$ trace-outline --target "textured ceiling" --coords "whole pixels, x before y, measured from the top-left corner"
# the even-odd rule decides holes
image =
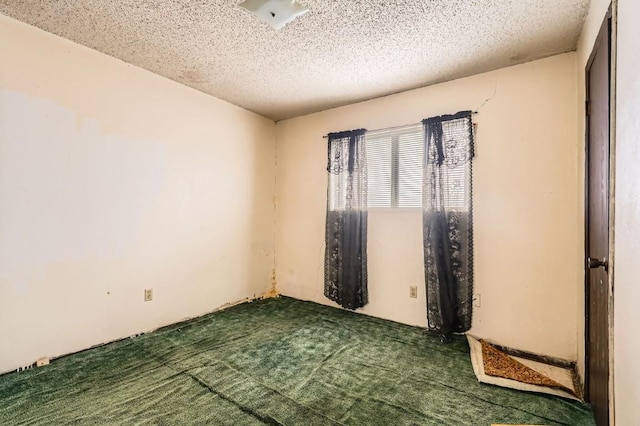
[[[276,120],[287,118],[533,60],[575,49],[590,0],[298,0],[311,10],[277,32],[238,5],[240,0],[0,0],[0,13],[15,18]]]

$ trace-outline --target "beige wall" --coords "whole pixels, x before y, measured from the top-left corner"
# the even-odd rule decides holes
[[[584,222],[585,210],[584,201],[585,193],[584,189],[585,181],[584,168],[585,156],[585,106],[586,94],[585,72],[587,63],[593,49],[595,41],[611,2],[607,0],[591,0],[590,9],[586,18],[578,44],[577,53],[577,91],[578,95],[577,104],[578,124],[577,135],[578,172],[576,176],[578,188],[577,212],[578,238],[576,242],[578,250],[581,254],[580,261],[576,264],[577,272],[580,278],[577,283],[578,302],[577,319],[577,345],[578,359],[577,365],[580,376],[584,376],[585,348],[585,317],[584,300],[585,296],[584,287],[584,252],[585,248],[584,243]]]
[[[209,312],[226,303],[263,293],[269,287],[273,261],[275,124],[269,120],[104,55],[0,15],[0,235],[0,373],[34,362],[38,357],[60,355]],[[154,288],[154,301],[143,303],[144,288]]]
[[[640,3],[636,0],[618,0],[617,54],[616,185],[615,210],[615,271],[614,350],[615,406],[616,424],[622,426],[638,424],[638,410],[640,406],[640,366],[637,361],[640,350],[640,339],[638,339],[640,288],[638,281],[638,259],[640,255],[640,55],[640,26],[638,20],[640,16]]]
[[[575,177],[578,171],[576,101],[576,54],[565,54],[467,78],[280,122],[277,126],[277,188],[276,269],[279,290],[286,295],[331,304],[323,295],[323,251],[326,202],[326,141],[321,137],[329,132],[363,127],[371,129],[415,123],[425,117],[481,107],[474,119],[478,124],[477,157],[474,164],[475,278],[482,305],[475,311],[472,333],[516,348],[576,360],[577,287],[582,279],[575,265],[581,263],[582,252],[577,248],[580,230],[576,223],[579,187]],[[380,210],[369,213],[369,275],[370,303],[360,312],[413,325],[426,326],[420,210],[399,211]],[[419,285],[419,299],[409,299],[409,285]]]

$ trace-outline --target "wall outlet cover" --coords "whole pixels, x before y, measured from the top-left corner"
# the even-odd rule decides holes
[[[410,286],[410,298],[417,298],[417,286]]]
[[[476,293],[476,294],[473,295],[473,306],[478,308],[481,307],[481,295]]]

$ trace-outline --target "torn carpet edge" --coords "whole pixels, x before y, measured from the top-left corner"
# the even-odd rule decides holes
[[[548,366],[540,363],[535,363],[505,354],[492,346],[487,350],[488,346],[485,344],[485,353],[489,352],[494,355],[492,349],[509,358],[508,364],[511,367],[517,366],[520,373],[527,372],[518,376],[528,376],[531,383],[526,383],[508,378],[495,375],[510,376],[510,374],[500,374],[492,366],[489,371],[485,371],[485,365],[483,351],[483,345],[481,341],[467,334],[467,338],[470,348],[471,360],[474,372],[479,382],[524,391],[548,394],[578,401],[583,401],[575,395],[574,389],[571,380],[563,380],[561,384],[559,380],[554,380],[547,377],[548,381],[540,380],[540,376],[545,377],[540,371],[536,371],[532,366],[538,364],[543,368],[565,370],[560,367]],[[548,384],[548,386],[533,383],[543,382]],[[511,364],[512,361],[518,364]]]

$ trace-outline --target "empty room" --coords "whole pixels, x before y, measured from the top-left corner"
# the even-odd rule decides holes
[[[392,0],[0,0],[0,425],[635,425],[640,424],[639,287],[633,270],[640,247],[640,3],[634,0]]]

